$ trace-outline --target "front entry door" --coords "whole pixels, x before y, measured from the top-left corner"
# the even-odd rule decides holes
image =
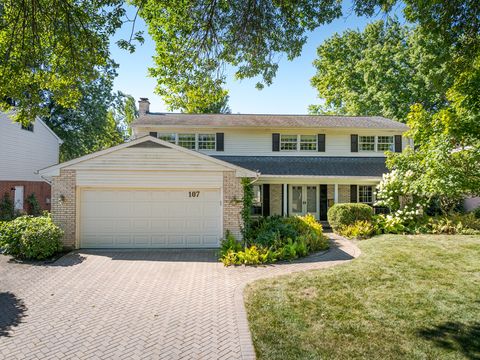
[[[291,185],[290,192],[289,190],[290,196],[290,209],[289,213],[292,215],[304,215],[308,213],[313,214],[317,220],[319,216],[318,211],[319,204],[318,203],[318,185]]]

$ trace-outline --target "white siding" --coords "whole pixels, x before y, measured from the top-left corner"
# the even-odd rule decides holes
[[[160,170],[165,171],[211,171],[215,172],[224,171],[225,167],[199,157],[166,147],[158,147],[146,148],[133,146],[122,149],[65,167],[68,169],[83,170],[106,170],[104,171],[116,170],[129,171],[127,170],[156,171]]]
[[[0,112],[0,180],[10,180],[39,181],[43,179],[34,171],[59,163],[59,139],[40,121],[34,122],[34,132],[21,129],[20,123],[13,123],[7,114]]]
[[[77,185],[84,187],[107,187],[130,188],[134,187],[139,188],[190,188],[194,190],[198,188],[220,188],[223,184],[223,172],[199,172],[177,171],[113,171],[91,170],[77,170],[76,174],[77,178]]]
[[[380,157],[384,156],[384,152],[364,152],[352,153],[350,146],[350,134],[383,136],[384,135],[400,135],[402,131],[388,130],[369,130],[347,129],[343,130],[333,129],[291,129],[287,130],[269,129],[229,129],[213,128],[209,129],[203,128],[199,129],[191,128],[187,129],[175,128],[163,128],[159,126],[153,127],[137,128],[135,132],[138,138],[147,135],[152,131],[160,133],[209,133],[224,132],[224,152],[208,151],[200,151],[208,155],[225,155],[248,156],[254,155],[259,156],[339,156]],[[272,152],[272,133],[301,135],[318,134],[326,134],[326,152],[308,151],[286,151]],[[403,138],[403,149],[408,143],[408,139]]]

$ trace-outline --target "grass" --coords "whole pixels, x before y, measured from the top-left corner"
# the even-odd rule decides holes
[[[362,251],[360,258],[346,264],[324,270],[313,271],[255,282],[246,288],[245,299],[250,327],[258,359],[480,359],[480,236],[414,236],[386,235],[362,241],[358,245]]]

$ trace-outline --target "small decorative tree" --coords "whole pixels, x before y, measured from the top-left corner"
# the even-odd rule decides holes
[[[29,209],[28,214],[31,215],[35,216],[39,216],[42,214],[42,210],[38,201],[35,195],[35,193],[31,193],[27,198],[26,200],[29,206],[28,211]]]
[[[14,204],[9,195],[6,191],[0,201],[0,220],[5,221],[9,221],[15,218],[15,215]]]

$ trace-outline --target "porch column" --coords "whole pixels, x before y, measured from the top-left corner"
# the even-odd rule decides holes
[[[338,202],[338,195],[339,191],[338,189],[338,185],[336,182],[334,185],[334,204],[337,204]]]
[[[286,217],[288,213],[288,208],[287,210],[288,202],[287,194],[288,192],[288,184],[283,184],[282,198],[283,206],[283,216]]]

